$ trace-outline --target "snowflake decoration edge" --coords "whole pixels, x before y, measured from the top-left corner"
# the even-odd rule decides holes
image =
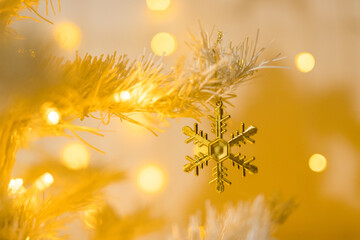
[[[231,139],[227,141],[223,138],[223,134],[227,131],[225,127],[228,125],[224,122],[230,118],[230,115],[222,116],[224,115],[223,104],[221,100],[216,102],[215,109],[215,117],[208,114],[208,118],[213,121],[211,130],[215,135],[215,140],[208,140],[208,135],[198,128],[198,123],[194,123],[194,129],[188,126],[183,127],[183,133],[188,137],[185,141],[186,144],[192,142],[200,147],[205,146],[207,147],[207,153],[200,152],[192,157],[188,156],[184,158],[190,162],[184,165],[183,169],[186,173],[195,170],[195,175],[198,176],[200,168],[204,168],[204,165],[208,166],[208,162],[212,160],[216,162],[216,166],[213,169],[213,174],[214,178],[209,183],[217,182],[217,186],[216,188],[219,193],[223,192],[225,188],[224,183],[231,185],[231,182],[226,177],[228,176],[227,169],[223,164],[223,162],[230,159],[233,165],[243,169],[243,176],[245,177],[247,171],[253,174],[257,174],[258,168],[254,165],[250,163],[255,160],[255,156],[249,159],[244,155],[231,153],[231,149],[234,145],[239,147],[247,142],[254,143],[256,142],[250,137],[257,133],[257,128],[252,125],[246,129],[244,123],[242,123],[242,131],[237,131],[231,135]]]

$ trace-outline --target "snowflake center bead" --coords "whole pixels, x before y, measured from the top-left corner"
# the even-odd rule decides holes
[[[230,153],[230,148],[228,142],[222,139],[216,139],[216,140],[212,142],[209,146],[209,153],[215,161],[220,162],[228,158]]]

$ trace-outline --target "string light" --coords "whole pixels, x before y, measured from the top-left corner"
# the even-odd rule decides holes
[[[65,147],[62,154],[62,158],[61,160],[64,165],[70,169],[75,170],[83,169],[88,167],[90,160],[90,155],[88,150],[83,144],[76,142],[75,143],[71,143],[66,146]]]
[[[312,171],[316,172],[320,172],[324,171],[327,165],[327,161],[325,157],[323,155],[319,154],[314,154],[310,157],[309,162],[309,166]]]
[[[314,68],[315,64],[315,60],[313,56],[309,53],[304,52],[297,55],[295,59],[296,65],[299,71],[304,72],[304,73],[309,72]]]
[[[57,109],[53,108],[48,108],[50,109],[47,109],[46,114],[47,112],[46,116],[47,118],[47,123],[51,125],[55,125],[59,123],[61,117],[59,111],[58,113]]]
[[[130,99],[131,97],[130,93],[128,92],[130,91],[122,91],[120,94],[120,98],[122,101],[126,101]]]
[[[123,91],[119,93],[115,93],[114,96],[114,100],[117,104],[118,103],[121,101],[126,101],[130,100],[131,96],[130,92],[128,91]]]
[[[157,34],[152,38],[151,45],[152,50],[156,55],[161,56],[167,56],[174,52],[174,51],[176,47],[176,41],[174,37],[169,33],[165,32],[162,32]]]
[[[11,179],[8,187],[8,191],[10,194],[14,194],[20,191],[22,187],[23,183],[23,179],[19,178],[14,178],[16,179]]]
[[[35,186],[39,191],[43,191],[50,186],[51,186],[54,181],[54,180],[53,176],[49,173],[47,172],[40,176],[35,182]]]
[[[156,165],[148,165],[141,168],[137,176],[137,184],[140,189],[147,193],[155,193],[159,192],[164,188],[165,184],[165,177],[164,173],[162,169]]]
[[[81,32],[79,28],[73,23],[69,22],[65,22],[58,24],[55,28],[54,34],[56,40],[59,44],[62,47],[69,50],[74,49],[78,46],[81,40]]]
[[[163,11],[167,9],[168,8],[170,4],[170,0],[146,0],[148,8],[155,11]]]

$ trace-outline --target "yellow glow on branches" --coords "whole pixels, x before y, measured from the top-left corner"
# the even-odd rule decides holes
[[[114,101],[117,103],[121,102],[120,101],[120,94],[119,93],[115,93],[114,96]]]
[[[54,180],[53,176],[49,173],[47,172],[40,176],[35,182],[35,186],[38,190],[42,191],[49,187],[54,181]]]
[[[87,227],[91,229],[95,229],[97,225],[99,220],[98,217],[98,209],[96,209],[95,207],[84,211],[82,217],[83,221]]]
[[[166,10],[169,6],[171,1],[169,0],[146,0],[148,8],[155,11],[162,11]]]
[[[156,34],[152,39],[151,43],[151,47],[154,53],[159,56],[163,56],[161,55],[167,56],[174,52],[174,51],[176,47],[176,41],[174,37],[169,33],[163,32]]]
[[[88,149],[82,144],[80,143],[75,142],[77,143],[71,143],[66,146],[63,151],[62,155],[62,159],[61,159],[63,164],[70,169],[74,170],[83,169],[89,166],[90,156]]]
[[[304,73],[309,72],[314,68],[315,64],[315,60],[313,56],[309,53],[304,52],[297,55],[295,59],[296,65],[299,71],[304,72]]]
[[[147,193],[155,193],[159,192],[164,188],[165,184],[165,175],[162,169],[156,165],[148,165],[141,168],[137,176],[137,184],[139,188],[143,191]]]
[[[203,226],[199,226],[200,238],[202,240],[204,239],[206,234],[205,227]]]
[[[188,239],[192,239],[192,236],[193,232],[198,232],[199,234],[200,240],[204,240],[206,235],[206,231],[204,226],[200,226],[198,227],[194,226],[190,226],[188,229]]]
[[[56,108],[51,108],[47,109],[46,113],[46,117],[47,123],[51,125],[55,125],[59,123],[61,116],[59,112],[58,112]]]
[[[8,191],[10,194],[14,194],[18,192],[21,188],[23,184],[23,179],[19,178],[14,178],[16,179],[11,179],[8,187]]]
[[[79,28],[73,23],[69,22],[63,22],[65,23],[61,23],[55,27],[54,35],[56,40],[62,48],[67,49],[69,50],[74,49],[80,44],[81,38],[81,32]]]
[[[309,166],[312,171],[316,172],[320,172],[324,171],[327,165],[327,161],[325,157],[323,155],[319,154],[314,154],[310,157],[309,162]]]

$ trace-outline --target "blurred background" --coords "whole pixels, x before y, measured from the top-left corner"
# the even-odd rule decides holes
[[[114,53],[127,54],[134,60],[144,53],[161,55],[165,52],[163,59],[165,68],[169,69],[180,58],[191,54],[186,42],[190,40],[189,32],[199,34],[199,23],[216,38],[217,31],[222,29],[225,41],[231,41],[235,44],[247,37],[255,39],[257,30],[260,30],[259,47],[270,45],[263,56],[269,58],[280,51],[287,58],[279,64],[288,68],[262,70],[256,78],[246,83],[235,92],[238,96],[226,110],[231,116],[228,132],[233,132],[241,127],[241,122],[259,127],[255,145],[247,145],[240,150],[246,154],[256,156],[256,163],[260,173],[243,178],[240,171],[229,167],[229,176],[233,184],[220,195],[215,190],[215,186],[207,184],[211,174],[210,167],[201,171],[199,177],[184,173],[185,155],[192,155],[193,146],[184,144],[185,137],[181,130],[184,125],[193,126],[194,119],[171,119],[168,125],[162,126],[165,131],[157,137],[147,130],[136,125],[115,119],[107,126],[98,125],[96,121],[86,120],[77,124],[98,127],[106,132],[103,138],[86,134],[82,135],[88,142],[106,152],[104,156],[73,139],[61,138],[48,138],[35,141],[18,153],[14,176],[21,175],[22,170],[38,161],[45,155],[60,159],[66,166],[75,155],[81,160],[80,167],[106,165],[128,171],[128,180],[107,188],[107,199],[119,214],[130,214],[138,208],[150,206],[155,215],[165,216],[168,223],[163,232],[171,232],[172,223],[186,226],[190,215],[203,210],[206,200],[210,200],[215,206],[222,208],[226,203],[252,199],[259,194],[263,194],[268,198],[280,197],[286,199],[294,197],[299,204],[290,217],[274,234],[279,239],[360,239],[360,161],[360,0],[195,0],[110,0],[106,1],[84,0],[61,0],[61,13],[47,17],[55,24],[38,23],[34,21],[19,21],[12,26],[19,34],[41,36],[45,46],[56,44],[57,55],[73,60],[76,49],[82,57],[86,53],[97,55]],[[69,229],[76,235],[71,239],[81,239],[85,236],[81,224],[75,224]],[[205,117],[199,126],[210,134],[210,123]],[[163,239],[154,233],[148,239]],[[135,120],[146,121],[139,115],[134,115]]]

